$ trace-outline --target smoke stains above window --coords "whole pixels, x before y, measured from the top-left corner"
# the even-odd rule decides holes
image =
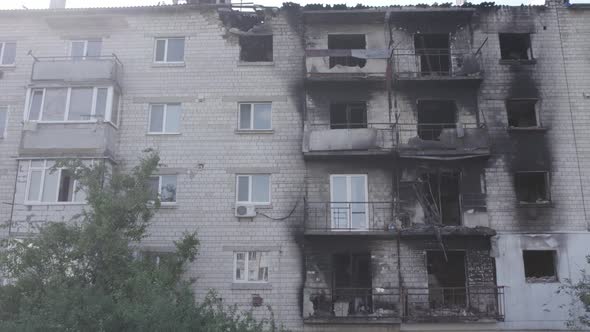
[[[558,281],[556,269],[556,251],[552,250],[523,250],[523,257],[526,283],[545,283],[556,282]]]
[[[508,117],[508,126],[512,128],[537,128],[541,127],[539,121],[536,107],[537,101],[536,99],[513,99],[506,102],[507,113]]]
[[[532,51],[531,44],[530,34],[526,33],[500,33],[499,38],[501,54],[501,60],[530,60],[534,59]]]
[[[240,60],[244,62],[273,62],[273,35],[255,35],[247,36],[241,35],[243,36],[239,36],[240,54]]]

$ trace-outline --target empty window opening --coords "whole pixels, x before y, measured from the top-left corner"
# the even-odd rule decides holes
[[[509,127],[518,128],[529,128],[540,127],[540,122],[538,121],[538,117],[536,107],[536,100],[509,100],[506,104],[508,116],[508,123]]]
[[[328,49],[333,50],[353,50],[366,49],[366,42],[364,34],[337,34],[333,35],[328,35]],[[337,65],[349,67],[358,67],[363,68],[366,64],[366,59],[356,57],[352,56],[331,56],[329,60],[330,68],[334,67]],[[351,52],[352,55],[354,52]]]
[[[556,251],[552,250],[523,250],[523,257],[526,283],[539,283],[556,282],[558,281],[556,269]]]
[[[240,54],[240,60],[246,62],[273,62],[273,35],[261,35],[259,36],[239,36]]]
[[[530,34],[526,33],[499,33],[499,38],[501,53],[501,59],[506,60],[529,60],[533,59],[530,37]]]
[[[456,121],[456,109],[454,101],[443,101],[429,100],[427,101],[418,101],[418,136],[424,140],[439,140],[442,133],[447,129],[446,131],[452,131],[452,134],[455,135]]]
[[[419,56],[420,66],[420,72],[424,75],[449,75],[450,69],[450,65],[449,34],[414,34],[414,46],[416,51],[416,55]]]
[[[333,129],[367,128],[367,107],[365,102],[349,102],[345,103],[332,103],[330,106],[330,128]]]
[[[429,296],[429,300],[430,308],[436,309],[439,308],[446,308],[458,306],[464,306],[466,303],[466,295],[465,288],[466,284],[465,261],[465,253],[462,251],[427,251],[426,257],[427,259],[427,265]]]
[[[333,255],[332,259],[333,267],[333,305],[336,316],[350,316],[355,315],[370,314],[373,306],[372,291],[371,258],[369,253],[341,253]]]
[[[419,198],[424,206],[425,217],[430,218],[436,223],[440,223],[444,225],[461,225],[460,188],[460,172],[434,172],[423,174],[420,179],[421,187],[418,191]]]
[[[516,193],[518,201],[525,204],[530,203],[534,203],[541,204],[550,202],[550,197],[548,189],[549,176],[547,172],[518,172],[515,176],[515,181]]]

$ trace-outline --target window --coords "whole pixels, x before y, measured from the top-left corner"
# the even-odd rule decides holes
[[[250,252],[234,252],[234,282],[268,282],[269,266],[267,254],[266,252],[248,251]]]
[[[523,250],[523,257],[526,283],[545,283],[556,282],[558,281],[556,269],[556,251],[552,250]]]
[[[10,66],[15,64],[16,56],[16,43],[14,42],[0,42],[0,66]]]
[[[0,106],[0,138],[5,138],[6,136],[6,131],[8,119],[8,107],[6,106]]]
[[[181,105],[176,103],[174,104],[154,104],[150,105],[149,124],[149,134],[176,134],[180,133]]]
[[[148,263],[148,264],[157,268],[163,265],[169,264],[172,260],[174,254],[169,252],[144,251],[139,253],[139,259],[144,262]]]
[[[99,57],[101,54],[102,41],[99,39],[91,39],[89,40],[71,40],[70,43],[69,55],[74,59],[83,59],[87,57]]]
[[[255,175],[237,175],[237,202],[261,204],[270,204],[270,175],[266,174],[259,174]]]
[[[461,182],[460,184],[461,175],[459,172],[445,171],[435,172],[421,174],[418,184],[416,187],[418,193],[425,203],[429,205],[425,210],[425,217],[437,223],[441,223],[444,225],[461,225]]]
[[[336,34],[332,35],[328,35],[328,50],[351,50],[366,49],[366,42],[364,34]],[[330,69],[336,66],[357,67],[363,68],[366,64],[366,59],[359,58],[351,56],[330,56],[329,63]]]
[[[334,103],[330,105],[330,128],[333,129],[367,128],[367,108],[365,102],[350,102],[346,103]]]
[[[368,223],[368,204],[367,181],[367,176],[363,174],[357,174],[355,175],[330,175],[330,182],[331,190],[330,192],[331,202],[330,206],[332,227],[334,229],[355,229],[360,230],[367,229]]]
[[[155,40],[155,48],[154,61],[157,63],[180,63],[184,61],[185,37],[179,38],[159,38]]]
[[[26,202],[32,202],[55,203],[64,203],[71,202],[82,203],[86,201],[86,196],[84,191],[78,188],[78,181],[74,179],[74,176],[70,170],[61,168],[52,169],[56,162],[49,160],[32,160],[29,165],[29,169],[27,183]]]
[[[30,121],[65,122],[94,121],[97,119],[102,119],[116,124],[118,113],[118,93],[114,92],[112,87],[77,87],[73,88],[48,88],[32,89],[30,92],[29,110],[26,118]]]
[[[440,136],[446,131],[453,130],[453,134],[456,138],[455,127],[456,129],[456,107],[454,101],[444,100],[420,100],[418,103],[418,124],[417,128],[418,132],[418,137],[423,140],[436,141],[440,140]]]
[[[516,128],[536,128],[540,127],[540,123],[538,119],[537,111],[536,106],[537,100],[525,100],[527,99],[520,100],[516,99],[514,100],[508,100],[506,104],[508,119],[508,123],[509,127]]]
[[[450,75],[450,55],[449,34],[414,34],[414,44],[416,55],[420,57],[420,72],[424,75]]]
[[[260,35],[258,36],[239,36],[240,54],[240,60],[246,62],[273,62],[273,35]]]
[[[526,33],[500,33],[499,36],[501,55],[501,60],[532,60],[533,58],[532,50],[531,45],[530,34]]]
[[[239,130],[271,130],[272,128],[271,109],[272,111],[271,103],[239,103]]]
[[[549,176],[548,172],[540,171],[533,172],[519,172],[515,174],[515,180],[516,194],[518,201],[522,204],[529,204],[533,203],[540,204],[545,204],[550,202],[549,185]]]
[[[177,175],[160,175],[149,178],[149,186],[153,200],[160,199],[160,202],[164,204],[169,203],[176,203],[177,181]]]

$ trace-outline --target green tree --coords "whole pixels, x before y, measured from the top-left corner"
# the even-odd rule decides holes
[[[11,283],[0,287],[0,331],[217,331],[238,332],[279,331],[272,319],[257,321],[248,313],[239,312],[235,307],[225,307],[212,291],[202,303],[196,303],[190,281],[183,279],[184,265],[197,257],[199,243],[196,233],[187,234],[176,243],[176,251],[168,255],[157,264],[150,260],[139,258],[134,248],[146,234],[146,228],[160,205],[158,200],[154,201],[147,181],[159,165],[158,153],[148,151],[140,163],[129,173],[117,172],[102,161],[90,165],[74,160],[61,162],[55,166],[68,168],[86,194],[88,206],[69,223],[48,223],[34,237],[5,240],[0,251],[0,270]]]
[[[559,288],[558,293],[564,293],[572,299],[568,306],[569,318],[567,325],[570,329],[577,330],[587,330],[590,326],[590,274],[585,270],[581,270],[581,278],[575,282],[570,279],[566,279],[563,285]],[[590,264],[590,256],[586,256],[587,263]]]

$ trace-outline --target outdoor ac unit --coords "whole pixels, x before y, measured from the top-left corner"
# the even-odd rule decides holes
[[[235,216],[238,217],[243,218],[254,217],[256,216],[256,212],[255,207],[254,205],[241,204],[237,204],[235,208]]]

